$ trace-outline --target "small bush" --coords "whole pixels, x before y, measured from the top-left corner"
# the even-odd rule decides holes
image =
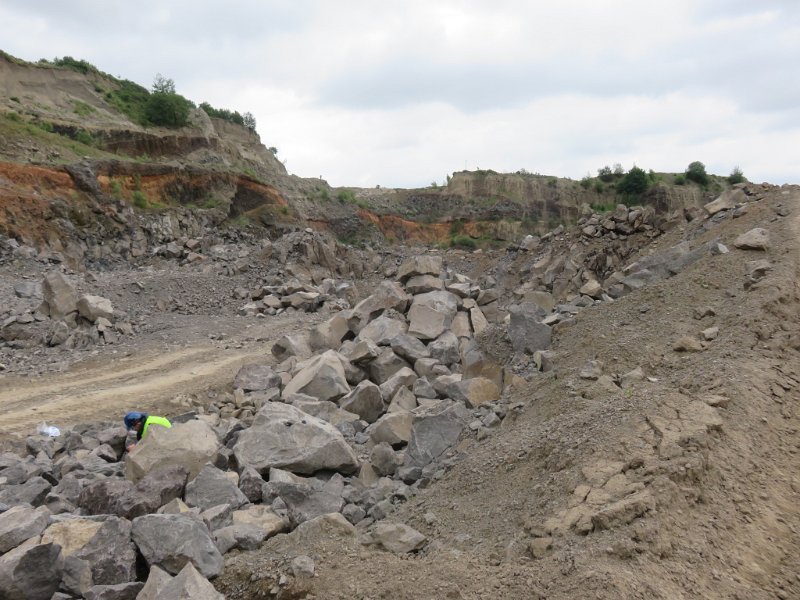
[[[138,208],[143,209],[148,208],[149,204],[148,198],[143,192],[139,190],[135,190],[132,194],[131,198],[134,205]]]
[[[739,166],[735,166],[731,173],[727,178],[728,183],[732,185],[740,183],[746,182],[747,180]]]
[[[585,190],[589,190],[591,188],[592,184],[592,180],[591,176],[587,175],[588,176],[583,177],[580,182],[580,186]]]
[[[455,248],[470,249],[475,249],[477,246],[477,242],[472,238],[466,235],[456,235],[451,237],[450,242],[450,246]]]
[[[13,111],[11,111],[6,113],[5,112],[5,116],[8,120],[16,122],[21,122],[21,118],[19,114]]]
[[[601,181],[607,182],[611,182],[614,178],[614,174],[610,166],[606,165],[598,169],[598,176]]]
[[[674,184],[677,185],[685,185],[686,181],[686,177],[682,174],[679,174],[674,177]]]
[[[36,123],[36,126],[43,131],[50,133],[54,133],[54,128],[52,122],[46,121],[41,121]]]
[[[84,102],[80,101],[75,101],[74,106],[74,111],[77,115],[82,116],[86,116],[92,113],[96,112],[96,109],[90,105]]]
[[[10,100],[17,103],[21,103],[20,98],[16,96],[12,96],[11,95]]]
[[[340,190],[337,194],[337,198],[340,203],[348,203],[355,204],[356,200],[355,193],[351,190]]]
[[[687,180],[695,182],[702,186],[708,185],[709,179],[705,166],[701,161],[694,161],[688,165],[685,174]]]
[[[615,210],[616,206],[614,203],[593,203],[589,206],[594,212],[599,213],[607,213]]]
[[[118,199],[122,197],[122,188],[120,182],[116,180],[111,180],[109,185],[110,185],[111,192],[114,197]]]
[[[181,127],[187,124],[191,105],[191,103],[184,97],[174,93],[165,93],[157,92],[151,94],[145,106],[145,116],[148,122],[157,125],[171,127]]]
[[[74,137],[75,141],[85,145],[93,145],[93,140],[92,136],[87,130],[81,129],[75,133]]]
[[[594,188],[596,193],[601,194],[605,191],[605,189],[603,183],[599,181],[598,180],[595,184]]]
[[[626,195],[638,196],[647,190],[649,183],[647,175],[641,168],[634,166],[618,183],[616,187],[617,191],[621,194]]]

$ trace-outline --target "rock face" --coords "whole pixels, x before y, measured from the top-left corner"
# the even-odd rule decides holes
[[[221,445],[212,428],[203,421],[195,420],[185,423],[176,423],[169,429],[157,427],[150,430],[147,435],[125,459],[125,473],[127,478],[133,481],[138,481],[145,475],[158,467],[177,465],[185,467],[189,473],[190,478],[194,477],[214,456]]]
[[[147,562],[149,566],[157,565],[172,574],[177,574],[190,562],[207,578],[218,576],[223,567],[223,558],[212,540],[206,527],[196,519],[183,515],[147,515],[134,519],[132,527],[132,538]]]
[[[253,467],[264,477],[272,466],[308,475],[326,469],[352,473],[359,467],[358,458],[337,429],[325,421],[311,416],[292,406],[268,402],[257,414],[252,426],[241,433],[234,447],[234,453],[240,465]]]

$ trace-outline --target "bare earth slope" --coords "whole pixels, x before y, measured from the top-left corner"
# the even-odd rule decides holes
[[[728,217],[705,232],[698,221],[674,230],[659,240],[660,250],[689,238],[693,247],[717,237],[732,250],[727,254],[706,257],[672,278],[580,313],[573,326],[559,329],[554,339],[555,371],[537,376],[511,399],[519,405],[488,440],[464,439],[452,468],[387,519],[409,524],[429,536],[430,544],[418,555],[400,557],[361,545],[357,539],[332,536],[298,543],[283,535],[269,540],[258,552],[227,555],[225,574],[215,584],[231,598],[274,597],[340,598],[667,598],[799,598],[800,590],[800,444],[798,412],[800,389],[798,268],[800,264],[800,192],[796,187],[771,193],[737,218]],[[602,360],[604,374],[625,374],[641,366],[647,378],[620,389],[578,377],[588,359]],[[316,562],[315,577],[276,588],[277,575],[298,554],[309,554]],[[733,249],[734,238],[757,226],[770,231],[770,248],[765,252]],[[675,343],[686,334],[700,341],[700,332],[718,326],[718,335],[697,352],[677,352]],[[765,259],[772,264],[765,277],[746,289],[749,262]]]

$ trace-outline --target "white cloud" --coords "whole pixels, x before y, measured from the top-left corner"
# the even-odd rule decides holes
[[[222,5],[180,0],[166,4],[145,0],[126,4],[84,0],[75,2],[7,0],[0,8],[5,33],[4,50],[27,59],[70,55],[88,60],[103,70],[149,86],[156,71],[174,79],[180,91],[198,102],[254,113],[265,145],[278,147],[290,171],[306,176],[323,176],[336,185],[426,185],[462,168],[521,169],[578,178],[604,164],[622,163],[660,170],[682,170],[691,160],[702,160],[711,171],[727,174],[737,163],[753,180],[798,181],[799,163],[794,157],[800,137],[800,7],[795,0],[652,0],[562,0],[548,3],[519,0],[409,0],[401,4],[362,0],[234,1]]]

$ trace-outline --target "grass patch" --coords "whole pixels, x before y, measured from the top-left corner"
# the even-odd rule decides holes
[[[457,234],[450,237],[450,247],[463,249],[472,250],[476,249],[478,245],[477,241],[470,237],[466,235],[461,234]]]
[[[74,111],[76,115],[83,116],[87,116],[97,111],[93,106],[81,101],[77,100],[74,103]]]
[[[594,212],[603,214],[614,211],[616,208],[616,203],[593,203],[589,206]]]
[[[132,193],[131,198],[134,206],[141,209],[147,209],[150,205],[149,201],[146,195],[142,191],[137,189]]]

